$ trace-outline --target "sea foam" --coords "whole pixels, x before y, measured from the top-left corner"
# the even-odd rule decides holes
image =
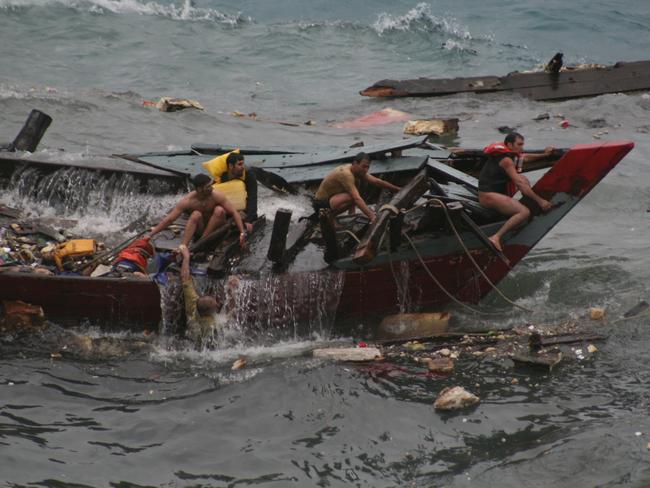
[[[187,21],[207,21],[227,24],[233,26],[246,22],[251,22],[250,18],[242,16],[240,12],[235,15],[227,14],[215,9],[195,7],[192,0],[183,0],[177,5],[172,3],[167,5],[152,1],[146,2],[135,0],[0,0],[0,10],[13,10],[28,7],[37,7],[60,6],[82,11],[87,11],[97,14],[103,14],[108,12],[116,14],[133,14],[166,17],[174,20]]]

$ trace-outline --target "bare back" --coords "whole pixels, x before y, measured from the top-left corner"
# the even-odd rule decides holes
[[[185,213],[190,214],[194,211],[198,211],[202,214],[204,222],[208,221],[216,206],[223,205],[226,200],[225,194],[215,189],[213,189],[211,193],[207,197],[201,198],[195,189],[185,196],[178,202],[177,207],[180,210]]]

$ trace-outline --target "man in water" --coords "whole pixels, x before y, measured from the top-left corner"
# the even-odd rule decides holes
[[[187,246],[193,237],[200,238],[207,236],[215,230],[226,223],[227,214],[231,216],[240,232],[239,242],[242,247],[246,244],[246,232],[241,217],[238,212],[228,200],[223,193],[213,188],[211,178],[204,174],[197,174],[191,180],[195,189],[181,199],[170,213],[156,226],[150,231],[149,239],[169,226],[183,213],[190,214],[182,238],[182,244]]]
[[[495,210],[509,218],[495,234],[489,237],[490,240],[498,250],[502,251],[501,239],[508,231],[517,227],[527,220],[530,215],[530,210],[519,201],[509,196],[507,188],[510,181],[521,193],[536,202],[543,211],[547,211],[552,208],[552,204],[535,193],[526,177],[519,173],[515,160],[520,160],[522,164],[550,156],[554,152],[554,147],[547,147],[542,154],[523,154],[524,138],[520,133],[512,132],[505,137],[503,144],[494,144],[487,147],[485,152],[491,155],[483,167],[479,177],[479,203],[484,207]]]
[[[347,210],[352,210],[356,207],[360,209],[362,213],[366,215],[371,222],[375,220],[376,215],[367,205],[359,193],[360,182],[364,181],[372,185],[395,192],[401,190],[397,186],[369,174],[370,158],[366,153],[361,152],[354,157],[352,163],[339,166],[330,172],[321,183],[315,195],[314,204],[316,211],[323,209],[330,209],[335,216]]]
[[[182,257],[181,272],[187,328],[186,331],[186,336],[196,344],[197,348],[202,348],[213,334],[220,332],[217,328],[216,314],[218,310],[218,302],[214,297],[206,295],[199,297],[196,291],[193,280],[190,273],[190,255],[189,250],[186,245],[181,244],[179,247]]]

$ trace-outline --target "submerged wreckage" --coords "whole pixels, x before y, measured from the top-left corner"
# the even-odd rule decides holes
[[[359,214],[339,218],[343,228],[336,228],[327,212],[300,220],[292,219],[290,210],[278,209],[276,215],[258,220],[247,249],[240,250],[236,231],[227,226],[193,244],[194,262],[198,272],[216,278],[237,276],[238,283],[264,283],[266,287],[244,296],[246,313],[259,317],[263,310],[276,315],[281,307],[294,320],[309,319],[310,309],[330,307],[338,318],[382,316],[397,311],[405,299],[415,311],[453,301],[476,302],[492,290],[523,257],[635,146],[628,140],[576,145],[524,167],[524,171],[549,168],[533,187],[536,193],[554,204],[552,210],[543,215],[532,201],[522,200],[533,212],[530,221],[504,238],[502,254],[486,239],[502,225],[504,217],[478,205],[476,176],[486,160],[482,150],[448,150],[428,144],[425,137],[362,148],[372,159],[371,172],[403,188],[391,197],[367,187],[363,198],[377,208],[377,219],[371,224]],[[41,274],[26,265],[43,264],[38,256],[12,251],[5,254],[5,262],[0,268],[0,288],[4,300],[20,300],[42,306],[48,318],[95,318],[113,327],[143,329],[161,322],[161,297],[166,288],[150,279],[93,277],[69,273]],[[43,161],[35,157],[0,152],[0,170],[14,185],[28,173],[37,187],[39,178],[50,178],[58,172],[90,171],[111,182],[127,174],[139,181],[143,191],[176,192],[186,187],[189,175],[202,171],[201,163],[235,148],[227,145],[195,145],[186,151],[113,156],[74,162]],[[326,150],[240,147],[248,166],[262,184],[280,192],[306,191],[338,165],[352,159],[358,149]],[[27,226],[18,213],[5,207],[0,214],[4,242],[30,243],[61,239],[36,221]],[[86,273],[115,254],[104,250],[81,262],[71,253],[74,269],[86,269]],[[155,240],[158,250],[175,248],[180,236],[166,230]]]
[[[545,71],[515,72],[502,76],[485,76],[433,79],[424,77],[410,80],[381,80],[360,92],[362,96],[379,97],[421,97],[442,96],[463,93],[474,93],[479,94],[501,92],[516,93],[531,99],[540,101],[557,100],[594,96],[610,93],[627,92],[650,89],[650,61],[620,62],[610,66],[591,65],[562,68],[557,54],[549,63]]]

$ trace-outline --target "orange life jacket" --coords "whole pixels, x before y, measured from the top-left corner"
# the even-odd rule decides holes
[[[503,153],[504,157],[510,155],[515,163],[517,172],[521,173],[523,169],[523,165],[524,159],[522,154],[514,152],[510,149],[502,142],[496,142],[490,144],[484,148],[483,152],[491,156]],[[512,197],[517,192],[517,188],[514,182],[509,180],[506,187],[507,195]]]
[[[146,271],[147,263],[148,259],[152,257],[154,253],[153,247],[148,239],[138,239],[130,244],[130,245],[121,251],[114,262],[114,265],[127,260],[137,265],[143,273]]]

